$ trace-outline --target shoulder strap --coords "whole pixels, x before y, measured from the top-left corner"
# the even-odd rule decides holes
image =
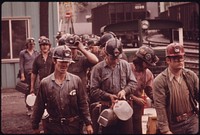
[[[194,111],[198,112],[197,103],[197,101],[196,101],[194,96],[193,95],[189,84],[188,83],[187,79],[186,78],[184,74],[183,77],[185,81],[189,91],[189,99],[191,103],[193,108],[194,108]]]

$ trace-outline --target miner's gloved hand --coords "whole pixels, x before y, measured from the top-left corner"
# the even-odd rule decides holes
[[[117,95],[118,97],[118,99],[122,99],[126,100],[126,96],[125,98],[126,93],[125,90],[120,90],[122,91],[119,91]]]

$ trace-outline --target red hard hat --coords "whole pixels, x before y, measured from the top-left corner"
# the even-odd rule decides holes
[[[181,56],[185,54],[184,48],[182,44],[178,43],[172,43],[168,45],[166,49],[166,57],[171,56]]]

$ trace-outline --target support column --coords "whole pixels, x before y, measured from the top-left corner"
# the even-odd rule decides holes
[[[48,21],[49,16],[48,11],[49,7],[48,3],[49,4],[48,2],[40,2],[40,36],[44,36],[49,37],[49,19]]]

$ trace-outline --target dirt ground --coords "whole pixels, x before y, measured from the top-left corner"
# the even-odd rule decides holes
[[[26,111],[26,109],[24,100],[24,94],[23,94],[19,92],[14,89],[8,89],[4,90],[1,90],[1,133],[6,134],[32,134],[33,132],[32,128],[31,127],[31,120],[29,116],[27,116]]]
[[[31,120],[29,116],[27,116],[26,111],[26,109],[24,100],[24,94],[23,94],[19,92],[14,89],[9,89],[5,90],[1,90],[1,132],[0,134],[32,134],[33,132],[33,131],[31,127]],[[148,118],[146,112],[142,118],[143,135],[144,134],[146,134],[146,127]],[[42,130],[42,127],[40,122],[40,130]],[[150,112],[151,111],[148,111],[148,116]],[[154,114],[153,112],[152,114]]]

